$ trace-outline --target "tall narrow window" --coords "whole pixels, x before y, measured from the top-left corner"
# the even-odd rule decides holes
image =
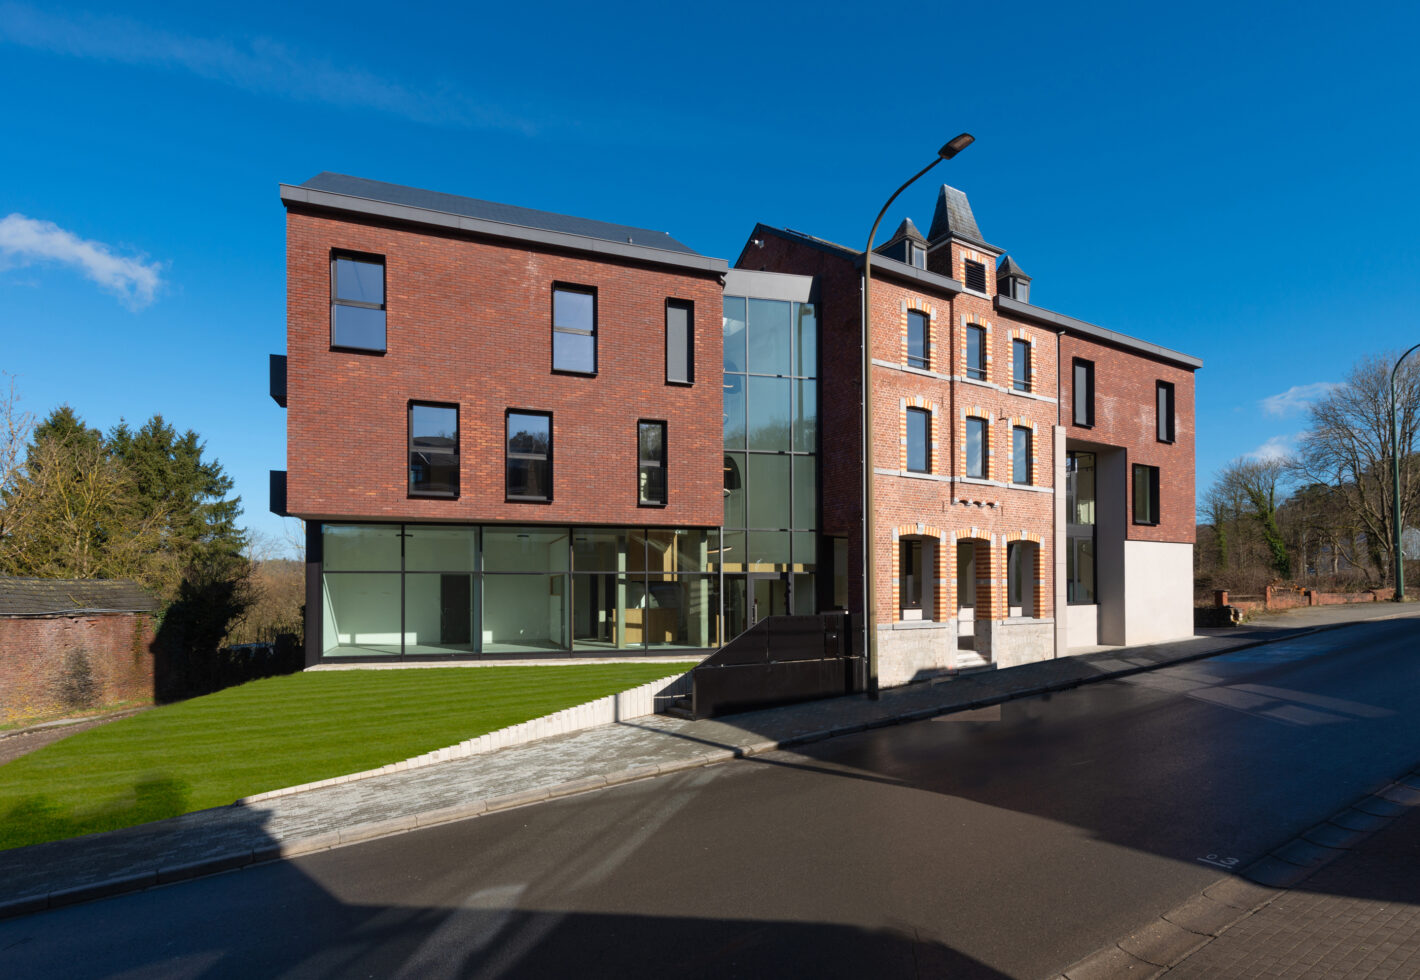
[[[334,253],[331,263],[331,314],[330,345],[336,348],[382,352],[386,350],[385,265],[383,257],[350,255]]]
[[[666,455],[666,423],[662,421],[640,421],[638,425],[638,472],[639,504],[645,506],[664,506],[667,502]]]
[[[506,495],[509,500],[548,501],[552,500],[552,416],[548,413],[510,411],[507,414],[506,469],[507,482]]]
[[[692,384],[694,380],[694,359],[693,302],[669,299],[666,303],[666,379],[668,383],[681,384]]]
[[[1023,339],[1013,339],[1012,346],[1013,390],[1020,392],[1031,392],[1032,384],[1031,357],[1032,347],[1030,341]]]
[[[966,289],[980,293],[985,293],[987,288],[986,281],[986,270],[984,264],[970,260],[964,260],[964,284]]]
[[[553,370],[587,374],[594,374],[597,368],[596,349],[596,293],[588,287],[556,286],[553,290]]]
[[[916,243],[908,242],[907,247],[908,264],[916,268],[922,269],[926,269],[926,249]]]
[[[1095,366],[1092,361],[1076,358],[1073,362],[1073,382],[1072,389],[1073,411],[1073,421],[1075,425],[1088,427],[1093,426],[1095,414],[1094,409],[1094,372]]]
[[[987,475],[987,455],[989,451],[988,441],[987,420],[970,416],[966,421],[966,477],[985,479]]]
[[[1160,500],[1159,468],[1157,467],[1135,464],[1133,468],[1133,520],[1135,524],[1154,525],[1159,524]]]
[[[1172,443],[1175,439],[1175,386],[1171,383],[1159,381],[1156,386],[1157,439],[1161,442]]]
[[[457,497],[459,490],[458,406],[410,402],[408,423],[409,449],[408,491],[410,495],[448,497]]]
[[[985,380],[987,376],[987,357],[986,334],[985,328],[977,325],[968,325],[966,329],[967,351],[965,371],[966,377],[977,380]]]
[[[928,327],[928,316],[923,312],[912,310],[907,313],[908,343],[907,362],[909,366],[924,369],[929,368]]]
[[[926,473],[930,471],[931,456],[930,441],[930,415],[927,410],[918,408],[908,408],[906,420],[907,436],[907,470],[911,472]]]
[[[1032,477],[1033,433],[1029,428],[1017,426],[1012,430],[1012,483],[1030,486],[1033,482]]]

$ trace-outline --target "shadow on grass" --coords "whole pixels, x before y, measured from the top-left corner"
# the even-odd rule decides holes
[[[90,809],[76,810],[40,793],[23,797],[8,810],[0,822],[0,849],[7,849],[120,828],[177,816],[188,811],[189,790],[187,782],[169,777],[149,776],[136,783],[130,791]]]

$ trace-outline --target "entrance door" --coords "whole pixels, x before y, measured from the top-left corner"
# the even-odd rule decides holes
[[[767,616],[787,614],[789,610],[789,584],[787,574],[752,573],[745,575],[726,575],[724,579],[725,599],[726,641],[737,636]]]

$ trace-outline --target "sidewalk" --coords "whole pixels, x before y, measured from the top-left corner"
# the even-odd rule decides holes
[[[738,715],[725,720],[692,721],[656,716],[533,742],[496,752],[240,805],[220,807],[128,829],[0,852],[0,916],[23,914],[476,816],[485,813],[864,730],[1012,700],[1368,620],[1420,616],[1420,608],[1377,605],[1309,608],[1244,627],[1216,630],[1176,643],[1109,650],[1002,670],[980,672],[887,691],[876,701],[854,696]]]

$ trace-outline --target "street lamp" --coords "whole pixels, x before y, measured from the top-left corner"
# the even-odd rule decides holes
[[[882,219],[893,203],[904,190],[942,161],[951,159],[975,140],[972,135],[963,132],[941,147],[935,159],[900,186],[888,199],[872,225],[864,253],[863,277],[862,354],[862,386],[863,493],[864,501],[863,535],[864,643],[868,695],[875,700],[878,696],[878,659],[876,629],[874,613],[873,538],[873,483],[871,352],[870,339],[871,317],[870,294],[873,241]]]
[[[1403,536],[1403,527],[1401,513],[1399,442],[1399,423],[1395,385],[1396,374],[1405,358],[1420,348],[1420,344],[1416,344],[1400,356],[1390,373],[1389,386],[1392,439],[1393,499],[1393,524],[1396,584],[1395,601],[1400,602],[1405,600]]]

